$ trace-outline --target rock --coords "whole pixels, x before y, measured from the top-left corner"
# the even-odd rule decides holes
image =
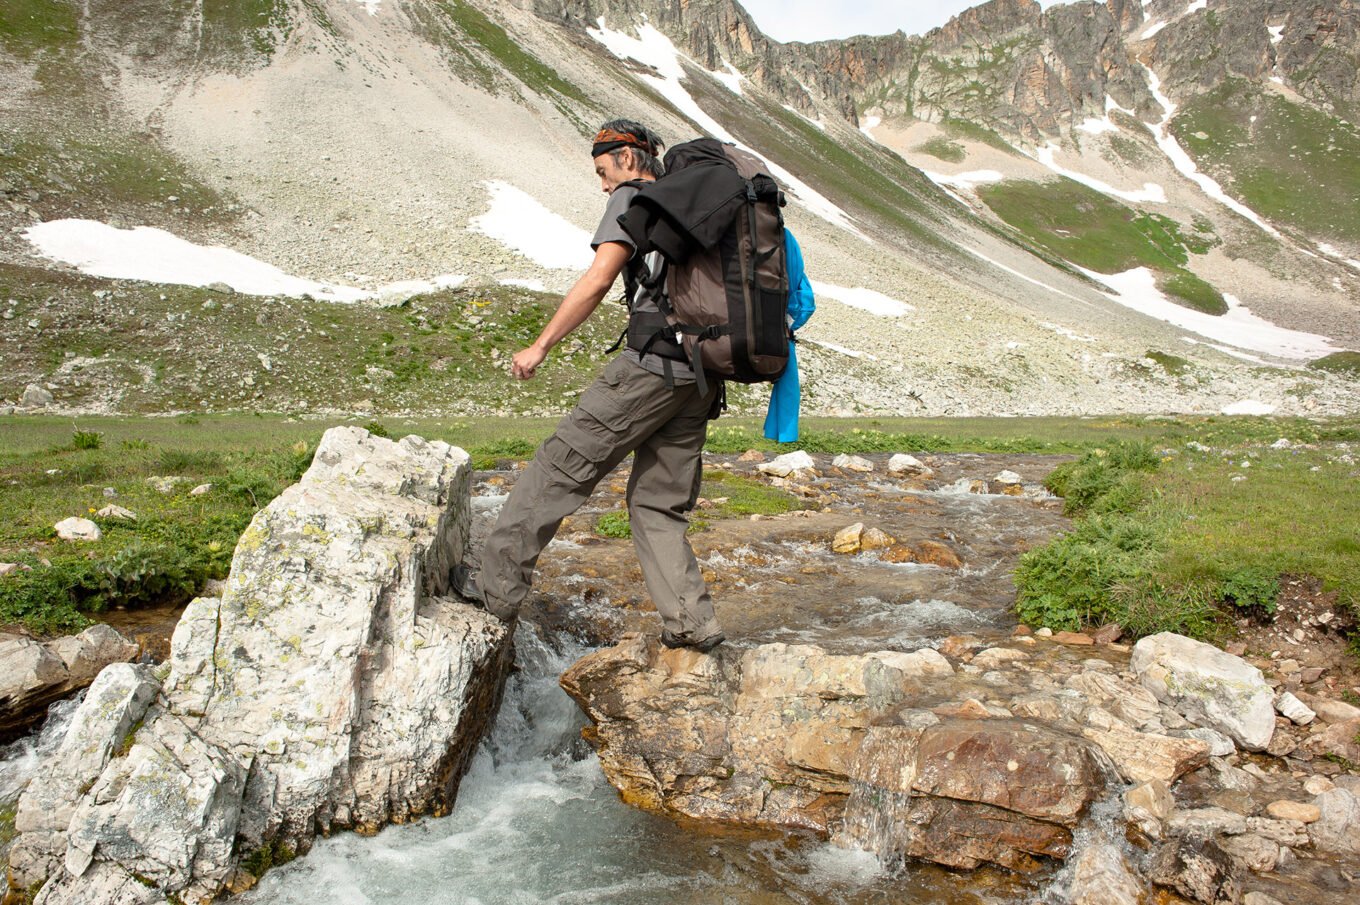
[[[1325,669],[1321,667],[1309,667],[1301,670],[1299,674],[1300,681],[1305,685],[1314,683],[1319,681],[1325,672]]]
[[[1251,832],[1237,836],[1231,836],[1221,840],[1220,844],[1224,851],[1244,866],[1255,872],[1272,872],[1278,864],[1281,846]]]
[[[971,662],[982,669],[993,669],[1010,663],[1022,661],[1029,659],[1029,654],[1018,650],[998,647],[985,649],[977,654]]]
[[[1246,832],[1248,828],[1246,816],[1216,807],[1203,807],[1205,808],[1177,810],[1168,818],[1168,825],[1174,834],[1197,839],[1205,839],[1220,835],[1238,835]]]
[[[871,527],[864,530],[860,537],[860,549],[864,551],[870,551],[884,549],[891,547],[896,543],[895,539],[877,527]]]
[[[1301,701],[1291,693],[1283,692],[1276,698],[1275,705],[1276,710],[1296,725],[1306,725],[1316,719],[1316,714]]]
[[[1275,727],[1272,691],[1259,670],[1244,661],[1213,646],[1174,634],[1165,632],[1141,639],[1134,648],[1130,667],[1142,684],[1162,702],[1170,705],[1194,724],[1222,731],[1247,750],[1262,751],[1269,745]]]
[[[1304,783],[1305,791],[1312,795],[1316,795],[1329,791],[1337,787],[1334,783],[1326,777],[1318,775],[1308,776]]]
[[[1209,753],[1211,757],[1224,757],[1234,754],[1237,749],[1231,738],[1215,730],[1197,727],[1197,728],[1174,730],[1167,733],[1175,737],[1195,739],[1203,742],[1209,746]]]
[[[1283,799],[1272,802],[1267,806],[1266,811],[1271,817],[1280,820],[1291,820],[1306,824],[1313,823],[1320,819],[1321,813],[1317,805]]]
[[[1074,861],[1066,902],[1070,905],[1139,905],[1142,899],[1143,884],[1129,866],[1122,852],[1110,842],[1102,841],[1085,846]]]
[[[1140,783],[1155,780],[1170,782],[1208,762],[1209,750],[1205,743],[1192,739],[1179,739],[1161,735],[1137,732],[1123,724],[1116,723],[1106,728],[1087,727],[1081,731],[1084,736],[1097,744],[1113,761],[1121,774],[1127,781]]]
[[[1304,748],[1315,756],[1330,756],[1340,757],[1353,762],[1360,762],[1360,742],[1356,741],[1360,733],[1360,718],[1342,723],[1335,723],[1310,735],[1304,743]]]
[[[1093,640],[1090,636],[1083,633],[1064,631],[1060,631],[1053,636],[1053,640],[1059,643],[1076,646],[1089,646],[1093,644]]]
[[[1242,900],[1242,905],[1283,905],[1279,900],[1259,891],[1246,892]]]
[[[65,737],[43,771],[37,772],[18,802],[14,828],[21,836],[10,854],[11,880],[17,888],[27,888],[51,875],[61,865],[66,849],[66,831],[83,792],[94,784],[112,758],[127,753],[120,749],[144,715],[160,687],[149,667],[115,663],[101,672],[73,717]]]
[[[758,465],[757,470],[765,474],[780,477],[787,477],[797,472],[811,472],[815,470],[815,463],[809,454],[802,450],[782,455],[769,462]]]
[[[1051,638],[1055,635],[1051,628],[1045,626],[1038,629],[1034,634],[1038,637]]]
[[[851,554],[858,553],[861,548],[861,543],[864,527],[864,523],[856,523],[839,530],[834,537],[832,543],[833,552],[843,554]]]
[[[78,635],[63,637],[44,645],[31,638],[14,635],[0,636],[0,732],[11,733],[25,729],[43,718],[49,704],[89,684],[104,666],[136,658],[139,646],[125,639],[108,625],[94,625]]]
[[[1125,792],[1123,800],[1126,810],[1150,816],[1160,821],[1168,818],[1174,809],[1174,802],[1169,783],[1163,780],[1149,780]]]
[[[741,463],[761,463],[766,461],[766,455],[758,450],[752,449],[746,451],[736,460]]]
[[[1304,824],[1291,820],[1284,820],[1262,817],[1248,817],[1247,822],[1247,832],[1284,846],[1298,847],[1308,845],[1308,837]]]
[[[315,835],[351,826],[367,830],[449,808],[461,776],[491,718],[511,659],[507,629],[491,615],[447,598],[449,575],[466,546],[470,511],[468,456],[446,444],[408,436],[397,443],[347,426],[327,431],[305,476],[258,513],[241,537],[223,595],[192,600],[174,631],[166,680],[156,702],[74,806],[61,871],[39,897],[50,905],[89,903],[124,888],[128,876],[150,881],[164,898],[208,901],[241,879],[241,860],[269,845],[306,851]]]
[[[129,521],[136,521],[137,517],[135,513],[123,507],[116,505],[109,505],[97,511],[96,516],[103,519]]]
[[[179,476],[151,476],[145,479],[146,483],[158,492],[165,494],[170,494],[175,492],[176,486],[180,483],[187,481],[187,479]]]
[[[190,496],[200,496],[205,495],[212,491],[213,487],[212,483],[205,483],[196,486],[188,492]]]
[[[1003,708],[991,708],[974,698],[970,698],[961,703],[951,703],[937,706],[931,709],[934,714],[943,718],[974,719],[989,719],[999,717],[1011,717],[1011,713]]]
[[[53,404],[54,400],[53,394],[46,389],[36,384],[27,384],[20,398],[19,403],[21,407],[30,408],[41,408]]]
[[[22,570],[19,563],[10,563],[0,562],[0,578]]]
[[[102,492],[103,496],[107,499],[115,499],[118,495],[116,489],[112,487],[105,487]]]
[[[1342,787],[1316,795],[1315,802],[1319,809],[1319,819],[1308,826],[1308,835],[1318,850],[1348,855],[1360,855],[1360,797]]]
[[[1240,886],[1231,856],[1213,841],[1197,839],[1176,839],[1160,847],[1150,861],[1148,876],[1155,884],[1173,889],[1181,895],[1203,905],[1234,905],[1241,899]]]
[[[1093,704],[1109,711],[1134,728],[1142,728],[1156,718],[1159,712],[1159,706],[1152,694],[1145,689],[1126,680],[1103,672],[1088,672],[1074,675],[1065,682],[1065,686],[1079,692]]]
[[[1003,470],[993,478],[993,482],[1002,485],[1019,485],[1023,483],[1021,476],[1015,472],[1010,470]]]
[[[894,454],[889,458],[888,470],[891,474],[920,476],[925,477],[933,475],[933,470],[909,454]]]
[[[1102,626],[1092,633],[1091,637],[1095,644],[1100,645],[1107,645],[1117,642],[1123,634],[1123,627],[1117,623],[1111,623]]]
[[[97,525],[88,519],[77,517],[69,517],[56,523],[54,529],[59,539],[70,541],[99,541],[102,537],[102,533]]]
[[[916,561],[923,564],[934,565],[951,570],[960,570],[963,566],[963,562],[955,552],[943,544],[932,541],[923,541],[913,549]]]
[[[871,473],[874,469],[873,463],[867,459],[857,456],[842,454],[833,459],[832,466],[846,470],[863,473]]]
[[[1322,722],[1330,724],[1345,723],[1360,719],[1360,709],[1343,701],[1318,697],[1309,701],[1310,708],[1314,710],[1317,716]]]

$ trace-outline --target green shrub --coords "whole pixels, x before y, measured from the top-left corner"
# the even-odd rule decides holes
[[[1143,500],[1142,483],[1139,474],[1155,472],[1160,463],[1151,443],[1135,441],[1118,443],[1090,451],[1074,462],[1065,463],[1053,471],[1045,482],[1049,490],[1065,499],[1065,512],[1070,515],[1088,512],[1130,512]]]
[[[77,450],[96,450],[100,448],[102,444],[102,434],[98,432],[81,430],[77,428],[73,431],[72,440],[72,447]]]
[[[376,420],[371,420],[362,426],[372,435],[380,438],[391,439],[391,434],[385,425]]]
[[[631,538],[631,527],[628,512],[621,510],[615,510],[601,515],[595,524],[595,532],[603,537],[614,538]]]
[[[1219,587],[1220,595],[1224,601],[1241,610],[1249,611],[1257,615],[1274,615],[1277,608],[1277,599],[1279,592],[1279,581],[1277,576],[1259,568],[1244,568],[1233,571],[1222,580]]]
[[[936,136],[912,149],[916,152],[926,154],[947,162],[958,163],[963,162],[966,158],[966,152],[963,146],[942,136]]]

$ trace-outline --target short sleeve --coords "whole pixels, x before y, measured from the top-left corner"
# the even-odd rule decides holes
[[[635,251],[635,244],[618,223],[618,218],[625,213],[638,190],[635,186],[625,185],[619,187],[610,195],[605,212],[597,229],[591,240],[591,246],[594,251],[601,245],[610,242],[622,243]]]

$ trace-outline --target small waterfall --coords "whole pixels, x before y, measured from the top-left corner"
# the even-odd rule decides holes
[[[19,799],[31,780],[43,767],[63,741],[75,713],[86,694],[82,691],[73,697],[52,704],[41,727],[28,735],[0,748],[0,815],[0,860],[7,862],[9,844],[13,831],[13,815]]]

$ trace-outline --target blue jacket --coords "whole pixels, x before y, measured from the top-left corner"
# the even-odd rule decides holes
[[[792,442],[798,439],[798,423],[801,393],[795,345],[791,340],[789,348],[789,363],[784,373],[773,386],[763,433],[767,438],[781,442]],[[792,331],[801,328],[815,311],[815,299],[805,271],[801,250],[794,236],[786,228],[785,239],[790,292],[788,314]]]

